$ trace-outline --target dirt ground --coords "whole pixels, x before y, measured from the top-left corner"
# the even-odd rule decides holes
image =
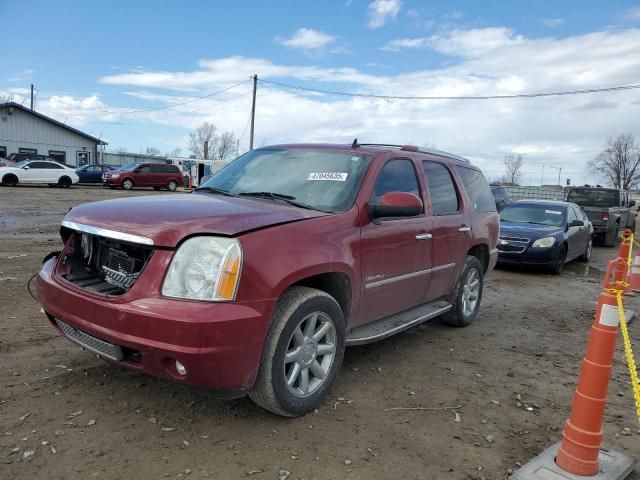
[[[348,349],[340,375],[330,397],[315,414],[286,420],[264,412],[247,399],[220,402],[201,390],[142,375],[97,359],[56,334],[25,287],[46,252],[59,249],[58,226],[67,209],[82,202],[131,195],[163,195],[152,191],[111,191],[96,187],[75,187],[68,190],[32,187],[0,188],[0,400],[0,479],[156,479],[160,478],[349,479],[501,479],[560,438],[562,424],[567,417],[606,262],[615,255],[612,249],[596,248],[591,265],[571,263],[560,277],[529,271],[497,270],[488,277],[479,319],[468,329],[451,329],[434,321],[379,343]],[[605,445],[640,458],[640,427],[635,417],[629,379],[619,341],[605,422]],[[631,325],[636,354],[640,351],[639,321]],[[627,300],[628,307],[640,312],[640,298]],[[386,410],[395,407],[427,407],[433,410]],[[629,478],[640,479],[638,470]]]

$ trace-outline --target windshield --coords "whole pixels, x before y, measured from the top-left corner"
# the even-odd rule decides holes
[[[132,163],[128,163],[117,168],[117,170],[124,171],[126,171],[131,170],[135,168],[137,164],[134,162],[130,162]]]
[[[503,209],[500,213],[500,221],[538,224],[559,227],[564,226],[565,222],[565,209],[559,206],[553,205],[512,204]]]
[[[21,168],[30,162],[28,160],[24,160],[19,162],[18,162],[13,165],[14,168]]]
[[[580,189],[571,189],[566,200],[582,206],[593,207],[615,207],[619,206],[618,195],[618,190],[613,190],[594,188],[582,188]]]
[[[212,193],[216,189],[235,195],[260,192],[265,193],[278,194],[305,206],[318,210],[336,212],[346,211],[353,205],[363,176],[371,160],[370,156],[349,152],[292,148],[263,148],[249,152],[235,160],[208,180],[202,187],[204,194],[208,189]],[[276,197],[263,195],[256,197],[268,201],[277,201]]]

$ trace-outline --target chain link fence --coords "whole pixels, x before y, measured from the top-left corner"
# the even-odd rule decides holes
[[[509,195],[513,200],[530,199],[557,200],[563,201],[565,196],[565,191],[564,187],[558,186],[504,186]]]

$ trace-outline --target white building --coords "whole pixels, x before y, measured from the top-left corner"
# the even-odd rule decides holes
[[[85,133],[49,117],[14,102],[0,103],[0,158],[5,158],[14,153],[30,153],[50,156],[70,165],[81,165],[99,162],[98,151],[98,145],[106,145],[106,142]]]

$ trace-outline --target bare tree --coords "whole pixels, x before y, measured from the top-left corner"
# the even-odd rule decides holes
[[[523,162],[522,155],[509,154],[505,156],[503,161],[505,166],[506,172],[502,179],[502,183],[509,185],[517,185],[520,179]]]
[[[215,153],[215,160],[225,160],[229,159],[233,157],[237,154],[237,144],[235,136],[232,132],[224,132],[217,141],[217,147]]]
[[[180,147],[176,147],[176,148],[169,152],[167,152],[166,156],[170,156],[177,157],[181,156],[182,150]]]
[[[205,122],[189,134],[188,150],[199,159],[211,159],[216,148],[216,142],[218,137],[216,136],[217,128],[212,122]]]
[[[615,187],[627,190],[636,186],[640,181],[640,145],[636,145],[633,134],[621,134],[615,139],[610,137],[604,150],[588,163],[588,167],[591,172],[604,178]]]
[[[155,147],[148,147],[150,146],[146,147],[145,153],[146,155],[155,156],[162,156],[161,150]]]

